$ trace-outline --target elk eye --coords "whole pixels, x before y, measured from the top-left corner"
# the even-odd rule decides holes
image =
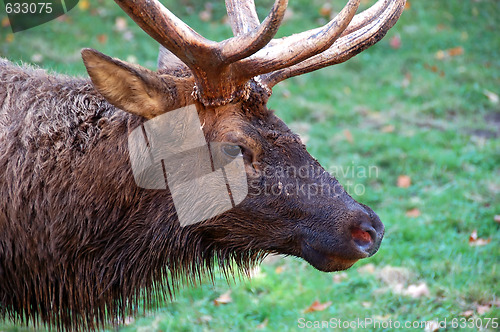
[[[233,145],[227,144],[222,146],[222,149],[225,154],[232,158],[235,158],[242,154],[242,151],[239,145]]]

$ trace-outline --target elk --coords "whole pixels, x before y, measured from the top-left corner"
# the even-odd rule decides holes
[[[307,151],[301,141],[266,105],[274,85],[286,79],[345,61],[379,41],[395,23],[403,11],[405,0],[380,0],[368,9],[356,15],[360,0],[350,0],[335,18],[322,27],[279,39],[273,39],[283,19],[288,0],[276,0],[268,16],[260,23],[253,0],[226,0],[227,13],[234,37],[218,42],[204,39],[156,0],[114,0],[148,34],[161,45],[157,72],[113,58],[90,49],[83,49],[82,54],[90,79],[53,75],[36,68],[18,66],[0,59],[0,316],[15,322],[41,324],[58,329],[93,330],[109,323],[117,324],[140,308],[150,308],[153,294],[170,297],[180,283],[196,281],[219,265],[225,272],[246,271],[269,253],[301,257],[317,269],[326,272],[347,269],[358,260],[373,255],[378,249],[384,233],[384,226],[373,210],[351,198],[334,177],[327,173]],[[223,153],[242,156],[249,191],[244,200],[220,215],[181,228],[169,190],[147,189],[137,186],[132,173],[127,137],[135,129],[161,115],[190,105],[196,107],[205,139],[210,142],[226,142],[221,148]],[[292,170],[300,167],[315,170],[302,177]],[[300,189],[305,187],[319,189],[312,196]],[[279,168],[284,172],[267,172]]]

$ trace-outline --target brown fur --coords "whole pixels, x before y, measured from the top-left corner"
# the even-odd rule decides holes
[[[207,141],[228,141],[243,147],[249,185],[249,196],[235,208],[215,218],[183,228],[179,226],[169,191],[140,189],[134,183],[127,150],[127,135],[146,119],[112,106],[94,87],[89,80],[50,75],[43,70],[16,66],[0,58],[0,316],[19,322],[41,323],[62,329],[92,330],[110,322],[115,324],[134,313],[140,305],[149,308],[154,296],[170,296],[179,283],[198,280],[205,272],[210,274],[217,263],[229,274],[233,262],[244,271],[269,252],[303,257],[318,269],[330,271],[348,268],[357,260],[375,252],[383,233],[383,226],[371,209],[354,201],[340,186],[307,152],[298,137],[265,106],[268,96],[258,84],[252,83],[249,98],[217,109],[198,107]],[[368,221],[376,230],[375,244],[365,253],[354,247],[350,229]],[[264,174],[267,167],[303,166],[314,167],[316,173],[304,179],[287,173]],[[322,183],[337,191],[309,197],[293,189]],[[288,185],[292,194],[281,192],[269,195],[269,187],[279,184]]]

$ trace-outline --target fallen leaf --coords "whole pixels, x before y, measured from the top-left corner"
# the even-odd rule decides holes
[[[401,188],[406,188],[410,187],[411,183],[411,179],[409,176],[405,175],[399,175],[397,181],[397,186]]]
[[[204,10],[199,13],[199,17],[202,21],[207,22],[212,20],[212,4],[208,2],[206,3],[205,4],[205,10]]]
[[[377,315],[373,316],[374,319],[378,321],[386,321],[390,319],[391,317],[391,315],[389,314],[387,314],[383,316],[381,315]]]
[[[459,47],[452,48],[447,51],[448,55],[452,57],[457,56],[464,54],[464,50],[463,47],[459,46]]]
[[[7,34],[5,39],[7,43],[11,43],[14,39],[14,35],[13,33],[9,33]]]
[[[412,77],[410,73],[406,73],[402,82],[402,86],[403,88],[407,88],[410,85]]]
[[[202,316],[198,318],[198,322],[203,323],[207,323],[213,320],[213,317],[209,315],[202,315]]]
[[[117,17],[115,21],[115,27],[117,31],[121,32],[125,30],[126,30],[127,26],[127,20],[123,17]]]
[[[257,329],[263,329],[267,327],[269,321],[268,318],[265,318],[261,323],[256,326]]]
[[[217,305],[223,304],[227,304],[232,302],[231,293],[231,291],[230,290],[225,293],[221,294],[218,298],[213,301],[214,305],[219,306]]]
[[[31,61],[35,63],[39,63],[43,61],[43,55],[39,53],[34,53],[31,57]]]
[[[483,246],[488,244],[491,242],[491,238],[486,239],[480,238],[478,237],[477,230],[473,230],[469,237],[469,245],[472,246]]]
[[[285,270],[284,266],[278,266],[277,268],[276,266],[275,272],[276,274],[280,274]]]
[[[403,294],[408,295],[414,298],[419,298],[425,296],[429,296],[430,294],[428,287],[425,283],[421,283],[417,285],[409,285],[407,289],[403,291]]]
[[[491,102],[494,104],[497,104],[500,100],[499,95],[488,90],[484,89],[483,92],[483,93],[489,100]]]
[[[201,21],[206,22],[210,21],[212,17],[212,15],[210,11],[205,10],[199,13],[199,17]]]
[[[440,325],[438,321],[433,321],[435,320],[426,322],[424,330],[426,332],[434,332],[439,331],[440,327]]]
[[[387,125],[381,128],[381,132],[386,133],[390,133],[394,132],[395,128],[395,126],[393,125]]]
[[[78,6],[80,10],[85,11],[90,7],[90,4],[88,0],[82,0],[78,2]]]
[[[389,43],[391,47],[391,48],[395,49],[399,49],[400,48],[402,43],[401,42],[401,37],[398,35],[396,35],[391,38]]]
[[[376,274],[377,278],[384,282],[388,286],[393,289],[401,287],[401,291],[402,289],[402,285],[407,283],[410,278],[411,278],[412,274],[410,270],[406,268],[402,267],[396,267],[388,265],[383,268],[377,271]]]
[[[10,24],[9,18],[8,17],[4,17],[1,22],[1,26],[4,27],[8,27]]]
[[[474,310],[467,310],[463,312],[460,315],[467,318],[473,316],[474,314]]]
[[[500,215],[495,215],[494,217],[494,221],[498,223],[500,223]]]
[[[332,8],[331,4],[327,3],[326,3],[322,5],[322,6],[319,10],[319,14],[324,17],[330,17],[330,16],[332,12]]]
[[[414,208],[412,209],[407,211],[405,215],[408,217],[413,218],[419,217],[421,214],[420,210],[416,208]]]
[[[450,57],[454,57],[459,56],[464,54],[464,48],[460,46],[459,47],[455,47],[450,49],[444,50],[440,50],[437,52],[436,53],[435,58],[439,60],[443,60]]]
[[[477,310],[478,315],[483,315],[491,310],[491,306],[489,304],[485,305],[479,305],[479,303],[476,307],[476,312]]]
[[[363,302],[361,303],[363,307],[368,308],[372,307],[372,303],[370,302]]]
[[[352,133],[347,129],[346,128],[343,132],[344,136],[348,142],[352,144],[354,141],[354,139]]]
[[[315,300],[311,305],[311,306],[304,310],[304,313],[307,313],[319,311],[323,311],[329,307],[330,305],[331,307],[332,302],[330,301],[327,302],[322,304],[317,300]]]
[[[348,278],[348,274],[344,272],[340,272],[333,275],[333,282],[335,283],[339,283],[347,279]]]
[[[446,57],[446,53],[444,51],[440,50],[437,52],[436,53],[435,58],[438,60],[442,60]]]
[[[97,36],[97,41],[98,39],[99,43],[104,44],[106,43],[108,38],[106,34],[101,34]]]
[[[362,266],[357,269],[358,273],[365,274],[373,274],[375,271],[375,265],[372,263],[370,263],[363,266]]]
[[[440,31],[446,30],[447,28],[447,26],[443,24],[438,24],[437,26],[437,30]]]
[[[409,0],[407,0],[405,5],[404,10],[407,10],[411,8],[411,4]]]

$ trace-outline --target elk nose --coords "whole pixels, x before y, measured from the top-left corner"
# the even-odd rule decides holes
[[[363,205],[364,210],[357,213],[355,224],[350,229],[350,233],[353,243],[357,248],[368,256],[371,256],[377,252],[384,234],[384,226],[377,215],[369,208]]]

